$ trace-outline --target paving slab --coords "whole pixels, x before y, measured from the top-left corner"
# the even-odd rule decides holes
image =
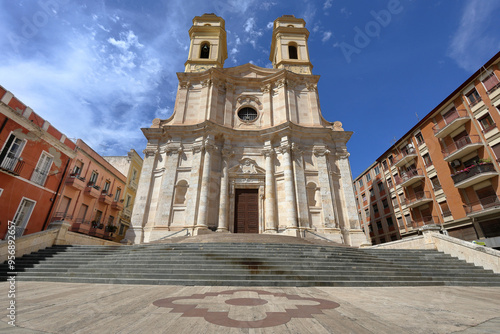
[[[500,329],[500,287],[379,287],[370,288],[300,287],[232,287],[125,285],[42,282],[23,282],[16,282],[16,328],[9,325],[7,315],[9,282],[0,282],[0,333],[186,333],[190,334],[203,333],[423,333],[460,333],[467,334],[498,333]]]

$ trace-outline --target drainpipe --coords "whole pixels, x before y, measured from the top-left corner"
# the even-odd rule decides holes
[[[0,128],[0,133],[2,132],[9,119],[10,118],[6,117]]]
[[[57,188],[56,193],[50,206],[45,222],[43,226],[42,231],[45,230],[49,222],[53,208],[57,200],[58,195],[62,185],[66,178],[66,173],[68,169],[69,164],[72,158],[68,157],[65,168],[60,181]]]

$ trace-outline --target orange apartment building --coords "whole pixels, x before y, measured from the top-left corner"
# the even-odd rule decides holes
[[[494,248],[500,248],[500,187],[499,182],[500,138],[500,51],[412,128],[353,181],[359,216],[366,234],[374,245],[417,234],[424,225],[439,226],[442,232],[467,241],[479,240]]]
[[[127,178],[119,171],[79,138],[76,144],[76,155],[70,167],[70,171],[66,180],[61,200],[51,221],[59,221],[64,220],[71,223],[71,231],[109,240],[116,240],[121,226],[120,220],[121,212],[124,207],[124,197]]]
[[[75,157],[75,144],[32,110],[20,101],[10,92],[0,85],[0,239],[4,239],[7,231],[8,221],[12,221],[16,227],[16,236],[26,235],[44,230],[48,225],[62,191],[71,160]]]

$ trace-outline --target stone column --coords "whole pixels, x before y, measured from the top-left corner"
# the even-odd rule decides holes
[[[266,171],[265,180],[265,204],[264,202],[265,210],[265,233],[277,233],[277,228],[276,205],[275,185],[274,172],[274,167],[273,158],[275,154],[274,150],[271,147],[262,151],[262,153],[265,157],[265,167]]]
[[[152,148],[144,150],[144,159],[133,209],[131,220],[131,226],[127,231],[125,238],[126,239],[135,244],[139,244],[143,242],[143,229],[144,225],[147,220],[149,210],[148,206],[150,201],[151,191],[151,184],[153,176],[153,169],[154,169],[157,157],[157,150]]]
[[[171,210],[175,188],[176,172],[180,155],[183,150],[181,146],[177,146],[169,145],[166,149],[166,158],[160,189],[160,193],[158,201],[158,205],[155,222],[155,226],[169,226]]]
[[[202,176],[200,195],[200,199],[198,209],[199,211],[196,226],[197,229],[207,229],[207,224],[209,201],[209,195],[211,163],[211,154],[214,149],[214,147],[207,138],[204,145],[204,156]]]
[[[220,192],[220,197],[219,218],[217,232],[229,232],[228,226],[229,202],[229,184],[228,167],[229,159],[233,153],[230,148],[230,146],[224,146],[224,147],[221,153],[222,157],[222,170]]]
[[[293,169],[291,155],[291,146],[287,138],[282,139],[280,150],[283,155],[284,184],[285,192],[286,212],[288,212],[287,223],[286,229],[288,234],[298,236],[298,220],[296,204],[296,197],[294,183]]]
[[[356,229],[361,229],[360,224],[358,217],[353,188],[352,183],[351,171],[348,158],[350,154],[346,152],[336,153],[338,167],[340,172],[340,181],[345,201],[344,206],[346,221],[350,224],[345,228]]]
[[[338,228],[338,218],[334,209],[335,197],[334,191],[332,189],[330,180],[330,176],[328,168],[327,155],[330,154],[330,151],[324,147],[317,147],[313,149],[313,152],[316,157],[317,166],[318,170],[318,178],[320,190],[321,200],[321,204],[323,212],[324,220],[324,226],[327,228]]]
[[[185,219],[185,228],[193,228],[193,233],[196,224],[196,220],[198,213],[199,204],[198,200],[199,198],[200,172],[201,174],[202,152],[203,144],[200,142],[196,142],[192,147],[192,164],[189,181],[189,185],[188,190],[186,196],[186,208],[188,208],[186,212]]]

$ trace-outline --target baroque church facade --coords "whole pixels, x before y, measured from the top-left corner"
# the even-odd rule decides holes
[[[229,68],[223,68],[227,55],[225,21],[212,13],[194,17],[189,33],[191,41],[184,72],[177,74],[179,81],[174,111],[171,117],[165,120],[154,119],[151,127],[142,129],[148,141],[131,221],[126,240],[135,243],[146,243],[160,239],[187,228],[192,235],[208,233],[268,233],[307,237],[310,232],[322,235],[337,242],[355,246],[367,243],[358,219],[346,144],[353,132],[344,131],[340,122],[328,122],[322,117],[317,88],[319,76],[313,75],[307,43],[309,33],[303,20],[290,15],[282,16],[274,21],[270,59],[274,68],[263,68],[250,64]]]

